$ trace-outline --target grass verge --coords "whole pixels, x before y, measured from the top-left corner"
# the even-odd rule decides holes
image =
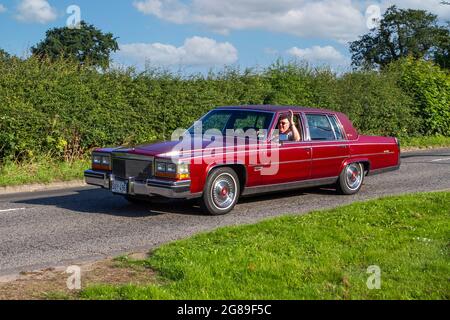
[[[78,160],[71,162],[60,162],[47,159],[42,159],[37,161],[19,164],[11,162],[0,165],[0,187],[9,186],[13,186],[37,183],[48,183],[62,181],[69,181],[83,178],[83,171],[90,167],[90,160]]]
[[[152,252],[149,258],[140,261],[121,257],[119,262],[130,267],[142,266],[158,271],[158,281],[145,285],[92,285],[80,292],[80,297],[86,299],[450,299],[450,286],[449,282],[450,266],[449,252],[450,246],[450,192],[438,192],[384,198],[304,215],[280,217],[252,225],[222,228],[215,231],[165,245]],[[372,273],[367,273],[369,266],[379,266],[381,273],[381,289],[370,290],[366,284]]]
[[[450,137],[440,136],[423,136],[419,137],[413,137],[401,139],[401,147],[405,149],[417,148],[418,149],[436,148],[441,147],[450,147]]]

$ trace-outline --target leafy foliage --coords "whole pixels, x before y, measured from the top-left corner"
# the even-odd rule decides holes
[[[422,119],[422,125],[420,128],[421,134],[437,134],[450,136],[450,74],[429,62],[423,61],[418,61],[411,58],[407,58],[399,63],[391,65],[391,71],[400,73],[400,84],[405,92],[407,92],[414,98],[415,104],[415,108],[414,112],[418,118]]]
[[[395,5],[387,9],[380,22],[379,27],[374,29],[369,33],[361,36],[359,40],[350,43],[350,50],[352,54],[352,64],[358,67],[365,67],[370,68],[379,67],[383,67],[403,57],[411,56],[417,59],[421,58],[432,59],[443,66],[448,68],[450,67],[448,63],[449,55],[450,28],[438,25],[437,16],[422,10],[406,9],[408,10],[398,9]]]
[[[87,64],[104,68],[109,67],[110,57],[110,53],[118,50],[118,43],[111,33],[104,33],[100,30],[96,29],[93,25],[88,25],[86,22],[82,21],[79,28],[73,28],[65,27],[52,29],[46,32],[46,38],[31,49],[32,54],[42,59],[48,59],[52,61],[62,58],[67,59],[69,58],[74,59],[83,65]]]
[[[4,50],[0,48],[0,60],[6,60],[10,58],[11,57],[9,53]]]
[[[430,115],[438,114],[443,116],[448,105],[448,77],[439,68],[426,64],[407,77],[409,65],[381,72],[359,71],[338,76],[328,69],[313,69],[306,65],[279,61],[264,70],[231,68],[215,73],[187,76],[154,70],[139,73],[132,69],[99,72],[92,68],[86,68],[71,60],[42,61],[35,56],[26,60],[14,59],[0,62],[0,161],[24,161],[38,157],[46,157],[68,161],[81,158],[94,147],[144,143],[169,138],[174,129],[186,128],[207,111],[221,105],[262,104],[280,104],[319,107],[345,112],[362,133],[388,135],[400,137],[413,136],[422,132],[440,132],[448,135],[445,119],[430,124]]]

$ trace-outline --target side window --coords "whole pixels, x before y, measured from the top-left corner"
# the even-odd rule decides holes
[[[255,114],[247,114],[242,117],[237,118],[235,119],[234,128],[233,127],[234,130],[239,129],[241,129],[245,131],[252,128],[256,128],[255,127],[257,120],[257,115]]]
[[[208,130],[213,129],[217,129],[221,131],[222,131],[229,120],[231,116],[231,114],[226,112],[218,112],[213,114],[205,120],[203,121],[202,126],[203,133],[204,133]]]
[[[331,115],[330,114],[329,119],[331,123],[335,133],[338,140],[343,140],[344,138],[344,137],[339,125],[338,124],[335,116]]]
[[[307,119],[310,133],[311,140],[336,140],[331,124],[326,115],[314,114],[306,114]]]
[[[282,119],[281,115],[278,119],[277,124],[275,128],[275,134],[278,138],[280,141],[291,142],[295,142],[302,141],[302,125],[300,120],[300,116],[298,113],[294,113],[294,123],[297,130],[299,134],[300,138],[299,140],[295,140],[294,134],[292,130],[292,128],[290,128],[289,121],[288,119]],[[285,133],[282,132],[285,131]]]

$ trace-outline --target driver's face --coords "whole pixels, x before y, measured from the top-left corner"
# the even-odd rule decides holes
[[[290,124],[288,120],[286,119],[284,119],[279,121],[279,127],[280,133],[285,133],[289,130],[290,126]]]

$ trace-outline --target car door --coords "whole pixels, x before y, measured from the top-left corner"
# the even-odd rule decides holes
[[[305,120],[309,137],[311,144],[312,159],[311,166],[311,179],[317,179],[333,177],[338,177],[343,163],[349,156],[349,149],[348,144],[344,137],[341,127],[336,117],[332,114],[310,113],[305,113]]]
[[[270,156],[271,164],[262,162],[256,169],[261,171],[260,182],[264,185],[286,183],[296,181],[306,180],[310,178],[311,162],[311,149],[310,142],[306,141],[306,132],[304,128],[303,118],[300,113],[294,113],[297,125],[299,126],[302,139],[303,140],[298,142],[292,141],[278,142],[270,144],[272,147]],[[273,170],[268,170],[270,165]],[[278,130],[275,126],[273,130]],[[277,115],[278,120],[279,115]]]

